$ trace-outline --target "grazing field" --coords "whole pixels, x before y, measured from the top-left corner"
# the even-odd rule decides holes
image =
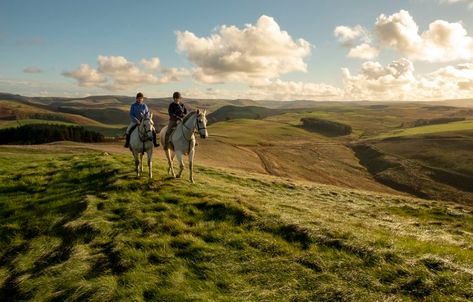
[[[289,181],[276,177],[198,166],[195,186],[186,181],[166,178],[161,160],[155,164],[155,180],[136,179],[132,170],[132,156],[98,153],[84,149],[80,152],[63,145],[53,154],[40,147],[21,150],[15,147],[0,147],[0,237],[0,296],[1,300],[74,300],[107,301],[116,300],[225,301],[442,300],[466,301],[473,298],[473,210],[470,206],[355,190],[295,181]]]
[[[379,139],[383,139],[393,137],[399,137],[421,135],[432,134],[446,132],[472,131],[473,131],[473,119],[469,120],[461,121],[449,123],[433,125],[422,126],[403,129],[396,130],[381,134],[378,136],[373,137]]]
[[[211,166],[238,169],[249,172],[263,173],[295,180],[307,180],[320,183],[387,193],[408,194],[424,198],[441,199],[463,203],[473,203],[471,158],[473,158],[469,134],[473,131],[473,112],[471,108],[450,106],[448,102],[431,103],[411,102],[318,102],[305,101],[279,102],[243,100],[198,100],[184,100],[190,110],[197,108],[208,108],[210,138],[198,147],[197,160]],[[31,98],[2,94],[6,100],[0,101],[0,128],[32,123],[80,124],[88,130],[100,132],[111,142],[122,139],[128,121],[127,110],[134,97],[120,96],[93,96],[79,99],[57,98]],[[158,130],[167,123],[167,108],[170,98],[145,100],[152,112]],[[302,120],[323,120],[332,125],[340,125],[353,131],[349,134],[338,136],[322,131],[319,126],[305,130]],[[353,148],[360,144],[375,148],[378,155],[374,158],[367,158]],[[117,144],[110,149],[120,152],[127,152]]]

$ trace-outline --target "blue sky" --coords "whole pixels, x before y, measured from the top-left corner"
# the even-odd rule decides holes
[[[168,96],[175,90],[182,90],[191,97],[228,98],[243,97],[273,99],[408,99],[421,93],[425,99],[457,98],[473,96],[473,42],[469,41],[473,33],[473,10],[469,9],[472,1],[466,0],[449,4],[448,0],[374,1],[193,1],[12,1],[0,0],[0,91],[39,96],[83,96],[91,94],[117,94],[132,95],[140,89],[148,96]],[[196,51],[203,39],[211,39],[212,35],[225,35],[220,32],[221,26],[235,26],[240,33],[249,26],[258,29],[257,23],[263,15],[269,18],[262,20],[261,26],[278,24],[280,31],[275,32],[276,42],[285,31],[297,46],[283,50],[277,55],[270,54],[264,59],[254,53],[244,53],[253,45],[215,45],[229,49],[204,53]],[[464,50],[450,56],[453,46],[421,36],[437,20],[445,21],[428,36],[432,37],[449,29],[452,37],[458,37],[455,33],[465,29],[466,34],[450,43],[461,44]],[[392,33],[393,26],[410,18],[418,25],[418,36],[423,39],[406,46],[404,38]],[[346,29],[338,37],[333,33],[338,26],[361,29],[354,40],[346,41]],[[235,51],[245,58],[226,65],[219,65],[218,61]],[[159,57],[160,66],[152,70],[145,68],[141,61]],[[178,33],[187,31],[195,36],[180,37],[186,46],[177,51]],[[251,67],[244,65],[255,61],[268,70],[250,71]],[[353,50],[353,56],[347,57],[350,51],[360,44],[366,44],[363,49],[371,52]],[[382,13],[387,17],[384,28],[376,22]],[[265,35],[246,40],[264,44]],[[299,38],[310,44],[309,55],[303,45],[298,43]],[[390,67],[401,64],[403,72],[392,71]],[[427,49],[438,48],[438,56],[433,56]],[[454,82],[453,86],[437,86],[448,80]],[[112,70],[122,63],[129,69]],[[456,90],[448,95],[441,91],[445,89]],[[89,68],[79,71],[81,64],[87,64]],[[103,56],[103,63],[98,63],[98,56]],[[98,65],[110,63],[109,68]],[[373,69],[378,70],[373,78]]]

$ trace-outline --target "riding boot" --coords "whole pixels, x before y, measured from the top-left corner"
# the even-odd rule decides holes
[[[159,147],[159,142],[158,144],[157,139],[156,132],[154,131],[152,132],[153,136],[153,143],[154,147]]]
[[[130,134],[126,134],[126,141],[124,147],[127,148],[129,147],[130,141]]]
[[[169,136],[168,132],[166,132],[165,137],[165,139],[163,147],[164,150],[168,150],[169,146],[169,138],[170,134]]]

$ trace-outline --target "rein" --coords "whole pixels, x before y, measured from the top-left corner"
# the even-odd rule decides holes
[[[150,118],[144,118],[141,122],[138,128],[139,132],[140,139],[143,143],[148,140],[147,134],[153,131],[153,126]],[[145,130],[147,129],[144,127],[144,121],[145,121],[148,120],[150,121],[150,126],[149,130]]]
[[[189,142],[190,143],[192,136],[196,131],[195,130],[197,127],[198,131],[202,130],[206,130],[208,128],[204,127],[200,127],[197,117],[197,112],[196,114],[196,119],[192,128],[187,127],[185,123],[182,123],[183,128],[187,128],[186,129],[191,131],[191,135],[188,140],[185,135],[184,131],[181,127],[182,134],[185,140]]]

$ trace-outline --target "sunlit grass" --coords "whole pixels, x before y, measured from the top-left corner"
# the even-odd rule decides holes
[[[444,203],[284,180],[274,177],[203,167],[196,167],[196,185],[191,185],[188,181],[166,178],[163,160],[156,160],[154,170],[155,180],[135,179],[131,157],[93,153],[74,155],[39,154],[15,155],[13,148],[2,148],[0,162],[0,298],[37,301],[57,300],[126,301],[319,301],[450,300],[467,301],[473,297],[472,254],[472,207]]]
[[[414,136],[417,135],[430,134],[446,132],[453,132],[462,131],[473,130],[473,118],[468,120],[463,121],[448,123],[435,125],[431,125],[416,127],[409,128],[396,130],[382,134],[381,133],[379,136],[373,137],[378,139],[392,137]]]

